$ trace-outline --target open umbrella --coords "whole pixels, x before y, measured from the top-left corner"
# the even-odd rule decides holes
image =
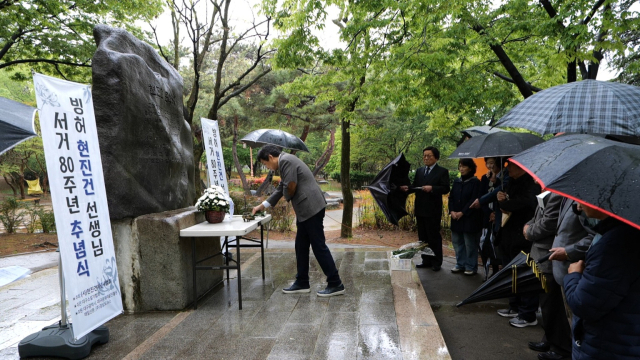
[[[376,202],[379,205],[389,222],[398,226],[398,221],[407,214],[405,205],[408,193],[400,190],[399,186],[411,184],[408,175],[410,164],[405,158],[403,152],[401,154],[384,167],[371,183],[367,186]]]
[[[548,88],[529,97],[513,108],[503,117],[499,121],[495,126],[525,128],[541,134],[545,134],[562,132],[575,133],[609,134],[635,136],[640,136],[640,87],[620,83],[592,80],[583,80]]]
[[[249,133],[240,140],[252,148],[259,147],[270,144],[287,149],[309,152],[308,148],[301,139],[294,135],[278,129],[259,129]]]
[[[640,193],[640,146],[618,142],[591,135],[575,134],[559,136],[527,150],[508,160],[523,168],[538,181],[543,188],[580,202],[586,203],[630,225],[640,229],[640,203],[637,198]]]
[[[458,307],[468,304],[502,298],[510,297],[516,294],[520,294],[545,291],[544,285],[546,282],[545,276],[538,270],[537,264],[548,260],[550,254],[537,261],[531,258],[529,254],[521,252],[508,264],[490,278],[464,300],[456,305]]]
[[[2,97],[0,97],[0,155],[23,141],[38,135],[37,134],[34,127],[34,116],[36,109],[30,106]]]
[[[544,141],[542,138],[528,133],[518,133],[503,131],[473,137],[466,141],[456,148],[449,158],[469,158],[492,157],[512,156]]]
[[[474,126],[460,131],[462,132],[462,133],[470,138],[474,137],[475,136],[483,135],[491,133],[505,131],[505,130],[497,128],[492,127],[488,125],[484,125],[482,126]]]

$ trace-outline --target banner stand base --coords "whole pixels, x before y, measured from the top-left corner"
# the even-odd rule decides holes
[[[76,341],[73,341],[72,324],[62,325],[59,323],[45,327],[39,332],[30,335],[21,340],[18,346],[19,354],[20,358],[29,357],[44,356],[58,357],[70,359],[81,359],[86,357],[90,354],[92,346],[97,343],[104,344],[109,341],[109,331],[107,327],[101,326]]]

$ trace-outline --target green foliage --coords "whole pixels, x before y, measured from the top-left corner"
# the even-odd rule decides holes
[[[108,0],[98,1],[48,0],[29,0],[25,1],[5,1],[0,3],[2,14],[0,18],[0,46],[8,51],[0,55],[0,69],[27,62],[30,68],[40,72],[53,73],[85,82],[90,80],[90,62],[96,47],[92,35],[93,27],[97,24],[104,24],[129,30],[139,37],[145,36],[134,24],[137,21],[148,21],[161,13],[163,0]],[[30,74],[23,68],[13,72],[12,77],[17,80],[30,79]]]
[[[45,233],[56,232],[56,228],[54,212],[43,207],[41,207],[38,213],[39,223],[43,232]]]
[[[22,207],[20,203],[16,199],[12,197],[7,197],[0,205],[0,222],[2,222],[6,232],[10,234],[16,232],[17,228],[23,220],[24,216],[20,210]]]
[[[374,179],[377,174],[364,172],[360,171],[350,171],[350,175],[351,185],[353,189],[359,189],[367,185]],[[332,179],[338,182],[341,182],[341,172],[334,172],[330,174]]]
[[[42,228],[39,224],[38,214],[40,213],[42,206],[33,204],[25,205],[25,214],[26,220],[23,220],[23,224],[24,224],[28,233],[34,233],[36,230]]]
[[[292,207],[289,202],[280,202],[274,206],[267,209],[267,211],[271,214],[272,218],[269,227],[274,230],[283,232],[292,230],[292,226],[295,219],[295,215]]]

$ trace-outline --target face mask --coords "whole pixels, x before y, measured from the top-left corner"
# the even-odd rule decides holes
[[[591,218],[586,218],[586,222],[588,226],[592,228],[596,226],[600,221],[599,219]]]

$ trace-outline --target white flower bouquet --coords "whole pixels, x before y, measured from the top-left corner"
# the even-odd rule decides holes
[[[229,212],[230,208],[230,202],[227,198],[227,196],[221,186],[212,185],[212,186],[206,189],[204,193],[197,201],[195,205],[198,211],[216,211]]]

